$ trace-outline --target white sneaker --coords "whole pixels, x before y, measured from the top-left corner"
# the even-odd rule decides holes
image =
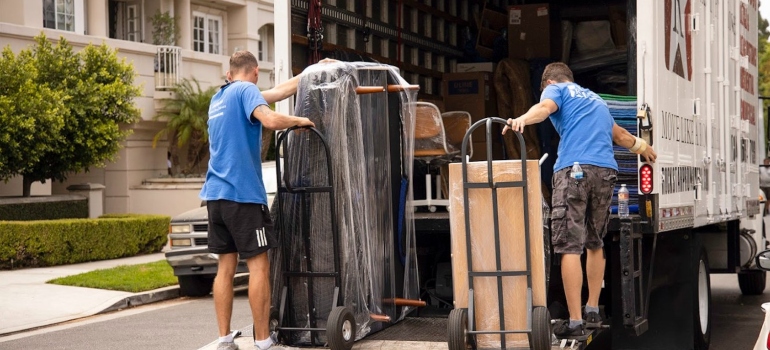
[[[219,342],[217,346],[217,350],[237,350],[239,349],[238,345],[233,342]]]
[[[292,347],[285,345],[277,343],[274,343],[268,348],[264,350],[298,350],[300,349],[296,347]]]

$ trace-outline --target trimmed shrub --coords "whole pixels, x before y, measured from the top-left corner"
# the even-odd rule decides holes
[[[159,252],[166,243],[170,217],[155,215],[132,215],[118,218],[74,219],[39,221],[0,221],[0,269],[10,269],[22,267],[36,267],[60,265],[133,256],[140,254]]]
[[[50,220],[84,218],[88,218],[89,214],[88,201],[85,197],[69,195],[62,196],[29,197],[23,198],[4,198],[0,199],[0,220],[12,221]]]

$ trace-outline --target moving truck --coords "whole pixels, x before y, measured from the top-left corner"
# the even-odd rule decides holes
[[[754,267],[754,256],[767,247],[763,219],[763,196],[759,187],[759,167],[765,157],[765,131],[758,89],[758,0],[626,0],[597,2],[592,0],[513,1],[401,0],[324,1],[320,10],[305,0],[275,3],[276,77],[279,82],[302,70],[314,56],[388,63],[399,68],[408,82],[421,85],[420,98],[441,105],[443,75],[457,69],[457,63],[487,60],[495,63],[506,57],[527,60],[532,66],[562,60],[572,67],[576,82],[599,93],[630,96],[634,112],[629,126],[659,153],[656,163],[644,163],[640,158],[618,159],[625,176],[621,181],[634,190],[631,217],[622,220],[613,215],[605,242],[607,265],[601,302],[609,327],[594,338],[616,349],[708,349],[712,330],[710,312],[710,273],[736,273],[743,294],[761,294],[765,287],[765,273]],[[415,213],[416,237],[420,276],[420,292],[438,314],[451,308],[451,275],[449,252],[449,214],[441,211]],[[426,337],[429,322],[396,332],[403,340],[416,333]],[[483,116],[516,117],[487,110]],[[277,104],[280,111],[291,112],[289,102]],[[539,76],[533,72],[533,86],[539,85]],[[468,99],[467,104],[486,103]],[[498,100],[510,97],[497,93]],[[432,314],[428,308],[419,315]]]
[[[765,287],[765,274],[753,265],[755,255],[766,247],[758,173],[765,155],[765,131],[758,89],[758,0],[574,1],[495,1],[409,0],[324,2],[320,17],[325,55],[354,60],[374,60],[398,66],[407,80],[421,86],[422,100],[442,100],[438,73],[447,73],[464,60],[499,60],[499,37],[507,32],[508,56],[534,63],[543,58],[568,63],[575,73],[576,82],[599,93],[636,96],[636,133],[659,153],[656,163],[646,163],[637,158],[631,165],[633,177],[626,182],[636,190],[636,212],[627,220],[611,219],[606,241],[607,266],[602,301],[609,320],[612,349],[707,349],[710,341],[710,273],[735,273],[743,294],[761,294]],[[440,279],[447,270],[437,260],[446,247],[437,242],[448,241],[448,215],[439,213],[417,213],[417,250],[425,253],[420,264],[422,280]],[[292,0],[290,11],[282,12],[287,18],[276,18],[276,33],[291,33],[291,56],[277,57],[277,62],[293,62],[300,70],[313,47],[308,45],[308,18],[314,19],[306,1]],[[432,296],[443,287],[424,288]],[[605,37],[615,46],[607,48]],[[292,23],[281,29],[278,23]],[[498,116],[494,110],[484,116]],[[498,93],[496,99],[509,98]]]

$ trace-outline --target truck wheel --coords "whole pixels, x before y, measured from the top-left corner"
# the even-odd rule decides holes
[[[551,328],[551,321],[549,312],[547,308],[543,306],[537,306],[533,308],[532,323],[532,332],[530,336],[530,348],[534,350],[546,350],[551,349],[551,337],[552,333]]]
[[[696,286],[693,290],[695,295],[693,299],[694,303],[693,307],[694,323],[694,348],[697,350],[705,350],[709,348],[711,332],[710,315],[709,311],[711,298],[710,291],[710,271],[707,256],[705,250],[701,250],[697,265]]]
[[[743,271],[738,274],[738,279],[739,285],[741,292],[745,295],[760,295],[764,292],[766,285],[766,275],[765,271],[752,270],[748,271]]]
[[[460,309],[456,308],[450,312],[448,320],[448,350],[459,350],[472,349],[470,338],[467,333],[468,329],[468,322],[467,309]]]
[[[189,275],[185,276],[178,276],[178,280],[180,288],[180,294],[184,296],[195,297],[200,297],[209,295],[212,291],[214,276],[196,275]]]
[[[326,335],[329,347],[332,350],[350,350],[353,346],[356,335],[356,323],[353,314],[346,307],[338,306],[333,308],[328,318]]]

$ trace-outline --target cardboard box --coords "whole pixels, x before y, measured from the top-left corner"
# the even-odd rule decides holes
[[[442,88],[445,112],[454,111],[466,111],[470,113],[473,122],[489,117],[497,116],[497,105],[492,80],[492,73],[486,72],[467,72],[465,73],[447,73],[443,74]],[[474,142],[486,141],[486,132],[480,128],[474,132],[473,137]]]
[[[493,73],[496,67],[496,64],[492,62],[478,62],[476,63],[458,63],[456,66],[455,72],[489,72]]]
[[[515,5],[508,8],[509,17],[508,32],[508,50],[510,58],[526,59],[543,58],[561,59],[561,32],[558,17],[554,12],[549,4],[532,4],[530,5]]]

